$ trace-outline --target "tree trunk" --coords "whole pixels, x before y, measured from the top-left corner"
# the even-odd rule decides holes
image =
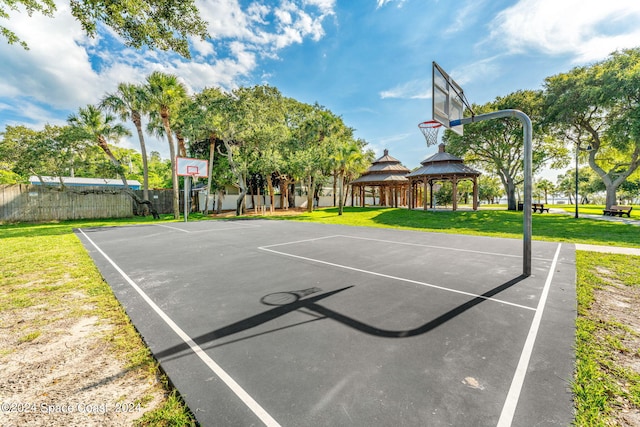
[[[307,200],[307,212],[313,212],[313,185],[314,181],[312,176],[308,176]]]
[[[245,204],[245,198],[247,194],[248,190],[246,183],[246,180],[243,173],[239,173],[240,176],[239,181],[240,189],[240,193],[237,199],[236,204],[236,216],[239,216],[243,214],[246,207]]]
[[[159,219],[159,215],[153,205],[148,199],[142,200],[139,197],[135,192],[130,189],[125,175],[122,169],[121,164],[109,148],[107,142],[104,138],[100,138],[98,142],[99,147],[104,151],[116,168],[123,184],[123,192],[130,196],[137,204],[136,211],[138,213],[140,205],[143,205],[143,212],[150,211],[153,215],[154,219]]]
[[[222,205],[224,197],[222,188],[217,191],[217,199],[215,208],[217,214],[220,214],[222,210]]]
[[[506,191],[507,196],[508,210],[517,210],[516,189],[516,187],[514,183],[510,181],[507,186]]]
[[[611,207],[612,206],[617,204],[616,192],[617,188],[618,187],[608,186],[606,188],[606,208],[604,209],[610,209]]]
[[[333,173],[333,207],[336,207],[336,197],[337,187],[336,189],[337,183],[338,174],[335,170]]]
[[[177,131],[176,134],[177,143],[178,147],[178,153],[180,157],[187,157],[186,147],[184,138],[180,131]]]
[[[251,199],[251,207],[250,205],[249,209],[254,209],[255,212],[257,208],[256,206],[255,197],[256,187],[254,183],[251,183],[249,186],[250,193]]]
[[[103,150],[110,160],[115,167],[118,174],[123,184],[125,191],[128,191],[129,189],[128,183],[121,166],[120,162],[115,156],[110,149],[106,140],[101,136],[98,140],[98,146]]]
[[[274,211],[274,205],[275,199],[274,188],[272,182],[272,175],[268,173],[267,178],[267,184],[269,193],[270,201],[270,212],[273,213]]]
[[[287,197],[288,207],[293,208],[295,208],[295,181],[291,181],[291,182],[288,186]]]
[[[243,213],[244,204],[244,200],[247,192],[246,178],[242,170],[241,171],[233,158],[231,143],[228,139],[223,138],[223,143],[228,154],[219,153],[226,156],[229,162],[230,167],[233,174],[236,177],[238,185],[240,189],[240,194],[237,200],[236,205],[236,215],[238,216]]]
[[[208,205],[209,195],[211,194],[212,184],[212,175],[213,165],[215,150],[215,139],[211,136],[210,141],[209,165],[207,175],[207,185],[206,196],[205,207],[204,212],[207,216],[209,212],[208,209]]]
[[[342,173],[340,177],[339,188],[339,215],[342,215],[343,213],[343,185],[344,187],[343,182],[344,180],[342,175]]]
[[[287,185],[285,180],[283,180],[281,176],[279,179],[279,184],[278,184],[280,192],[280,205],[281,209],[286,210],[288,206],[288,202],[286,206],[285,204],[285,200],[288,193],[288,185]]]
[[[618,175],[615,180],[611,179],[611,176],[605,172],[602,168],[598,166],[595,160],[595,156],[598,150],[593,150],[589,152],[589,164],[590,166],[602,180],[605,185],[606,193],[606,209],[610,209],[611,206],[617,204],[616,192],[619,187],[640,165],[640,145],[636,145],[631,157],[631,160],[626,170]]]
[[[170,156],[171,160],[172,176],[173,198],[172,202],[173,206],[174,219],[179,219],[180,215],[179,198],[179,184],[176,166],[176,152],[168,117],[168,114],[163,114],[161,111],[161,115],[165,132],[169,146]]]
[[[343,201],[343,206],[347,206],[346,205],[348,198],[350,189],[348,185],[348,179],[345,177],[343,177],[342,181],[342,185],[345,186],[346,184],[346,190],[344,194]],[[353,188],[351,188],[351,193],[353,197]],[[352,205],[353,207],[353,202]]]
[[[132,116],[133,121],[138,135],[140,145],[143,167],[143,201],[149,201],[148,178],[148,161],[146,149],[146,144],[144,138],[144,133],[143,133],[140,115],[138,112],[134,112]],[[145,203],[143,210],[143,215],[147,216],[148,212],[148,207]]]

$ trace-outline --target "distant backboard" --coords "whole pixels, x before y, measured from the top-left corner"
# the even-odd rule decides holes
[[[463,118],[464,108],[464,94],[462,89],[436,62],[432,62],[432,108],[433,120],[437,121],[447,128],[462,136],[464,127],[461,125],[451,127],[450,122],[454,120],[458,120]]]
[[[191,158],[177,157],[176,168],[177,175],[182,176],[201,177],[206,178],[208,175],[208,160],[195,159]]]

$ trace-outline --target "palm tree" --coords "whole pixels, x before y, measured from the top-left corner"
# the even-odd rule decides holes
[[[143,167],[143,199],[149,202],[148,183],[148,161],[141,117],[146,108],[146,93],[141,86],[128,83],[119,83],[116,93],[107,93],[100,103],[100,109],[107,110],[119,115],[120,119],[124,121],[130,119],[135,125],[138,135],[142,157]],[[145,215],[146,213],[146,204],[145,206]]]
[[[549,193],[553,193],[555,190],[555,186],[552,182],[547,179],[542,179],[535,184],[536,188],[544,193],[544,203],[548,205],[548,195]]]
[[[117,141],[121,137],[130,135],[130,132],[121,124],[115,122],[116,118],[110,114],[105,114],[98,108],[92,105],[88,105],[84,108],[79,108],[78,114],[71,114],[67,120],[75,136],[79,140],[90,141],[96,143],[105,153],[116,168],[118,173],[122,180],[125,190],[129,190],[128,184],[119,160],[115,156],[110,149],[108,145],[108,140],[113,140]]]
[[[176,157],[176,151],[170,124],[170,119],[172,111],[176,111],[181,101],[185,99],[187,94],[186,87],[179,81],[177,76],[156,71],[147,76],[146,81],[146,86],[148,105],[150,111],[154,111],[160,116],[169,147],[172,167],[173,199],[174,219],[179,219],[179,192],[177,172],[175,165]]]
[[[362,155],[358,145],[353,142],[340,144],[332,158],[339,181],[339,211],[338,215],[343,215],[343,197],[344,179],[346,171],[351,164],[357,161],[357,157]]]

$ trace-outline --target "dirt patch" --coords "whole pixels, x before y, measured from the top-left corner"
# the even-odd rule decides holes
[[[128,369],[116,358],[106,337],[113,326],[101,323],[97,317],[63,317],[41,326],[37,331],[25,329],[24,325],[34,323],[26,321],[43,315],[41,306],[1,313],[0,326],[4,333],[0,335],[0,363],[2,370],[0,381],[0,425],[6,426],[129,426],[145,412],[156,407],[163,397],[164,393],[155,380],[151,382],[134,369]]]
[[[610,354],[615,366],[623,367],[640,373],[640,317],[637,310],[640,305],[640,286],[627,286],[617,283],[612,283],[609,278],[610,284],[594,291],[595,299],[590,309],[592,315],[601,321],[617,325],[615,333],[620,342],[619,350]],[[640,427],[640,409],[624,398],[618,398],[616,412],[614,416],[619,427]],[[630,384],[618,384],[623,390],[628,391]],[[607,276],[606,271],[598,271],[602,275]],[[610,335],[613,331],[607,331]]]

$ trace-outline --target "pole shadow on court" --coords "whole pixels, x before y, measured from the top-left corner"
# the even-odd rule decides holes
[[[361,332],[371,335],[386,338],[402,338],[418,336],[429,332],[451,320],[490,298],[510,288],[528,276],[522,274],[460,305],[416,328],[405,330],[384,330],[367,324],[318,304],[321,300],[341,293],[353,287],[348,286],[311,297],[303,298],[308,295],[323,291],[317,287],[297,291],[281,292],[266,295],[260,299],[263,304],[276,307],[267,311],[247,318],[194,338],[193,341],[205,350],[210,349],[293,327],[323,319],[331,319]],[[274,329],[223,343],[204,346],[215,341],[256,327],[287,314],[302,309],[312,312],[313,319]],[[155,353],[157,359],[172,360],[185,356],[189,353],[179,354],[189,349],[189,344],[183,343]]]

